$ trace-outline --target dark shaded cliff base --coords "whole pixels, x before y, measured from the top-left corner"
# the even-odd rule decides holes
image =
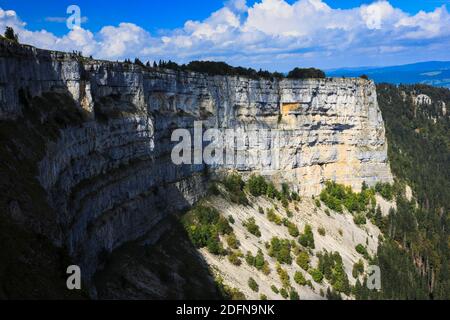
[[[94,282],[96,286],[99,299],[158,300],[168,299],[173,300],[183,299],[192,300],[213,300],[222,298],[204,260],[192,244],[177,218],[173,217],[165,222],[165,230],[159,241],[153,245],[143,245],[144,241],[128,243],[116,250],[109,256],[105,258],[105,268],[96,274]]]
[[[54,246],[48,240],[43,237],[26,231],[2,216],[0,222],[0,299],[18,299],[22,300],[35,299],[87,299],[89,295],[84,291],[69,291],[66,287],[66,270],[67,266],[72,264],[69,259],[65,251]]]

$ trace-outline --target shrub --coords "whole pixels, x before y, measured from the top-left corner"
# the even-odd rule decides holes
[[[302,286],[305,286],[306,284],[307,283],[305,278],[302,272],[296,271],[294,277],[294,281],[298,284]]]
[[[285,299],[287,299],[289,297],[288,293],[285,288],[281,288],[280,291],[281,296]]]
[[[287,224],[288,232],[291,236],[295,238],[299,236],[299,231],[297,227],[294,223],[288,221]]]
[[[279,290],[278,289],[275,285],[271,285],[271,289],[275,294],[279,294]]]
[[[308,253],[304,251],[301,251],[297,257],[296,262],[303,270],[308,271],[309,268],[310,258]]]
[[[321,271],[317,269],[310,269],[309,272],[313,279],[316,283],[321,283],[323,280],[323,275]]]
[[[233,233],[232,233],[228,235],[226,239],[228,246],[232,249],[238,249],[240,245],[240,243],[237,239],[235,234]]]
[[[223,247],[223,246],[218,237],[212,237],[207,240],[207,248],[210,253],[216,255],[224,255],[226,254],[226,250]]]
[[[321,207],[321,203],[319,199],[315,199],[315,204],[317,208],[320,208]]]
[[[224,179],[223,184],[230,194],[230,198],[232,202],[237,203],[243,205],[248,205],[248,200],[243,190],[245,185],[245,184],[242,179],[242,177],[238,174],[231,174]]]
[[[256,256],[255,255],[254,264],[255,268],[259,270],[262,270],[266,263],[263,253],[261,249],[259,249]]]
[[[246,300],[246,298],[244,294],[236,288],[233,288],[228,286],[223,283],[223,280],[219,275],[215,280],[217,286],[222,295],[225,299],[232,300]]]
[[[363,189],[361,193],[354,193],[351,187],[347,187],[334,182],[328,181],[325,188],[321,193],[320,198],[322,202],[324,202],[327,207],[337,212],[342,213],[344,207],[351,212],[360,212],[365,210],[366,208],[374,198],[374,191],[367,188]]]
[[[286,213],[288,218],[292,218],[293,217],[293,213],[288,209],[287,208]]]
[[[267,186],[266,194],[269,198],[273,199],[281,197],[279,192],[276,188],[272,182],[270,182]]]
[[[265,294],[261,294],[260,296],[260,300],[263,301],[264,301],[268,300],[267,296]]]
[[[245,259],[248,265],[250,266],[254,266],[255,264],[255,258],[250,251],[248,251],[245,257]]]
[[[281,201],[282,205],[286,210],[289,206],[289,202],[287,198],[283,195]]]
[[[358,213],[356,214],[355,214],[353,219],[355,224],[358,225],[365,225],[367,223],[365,214],[363,213]]]
[[[360,244],[358,244],[355,248],[358,253],[364,256],[367,256],[368,254],[367,250],[364,245]]]
[[[250,233],[256,236],[257,237],[261,237],[261,233],[259,227],[256,223],[255,219],[253,218],[254,217],[250,218],[246,221],[243,224],[243,225],[247,230]]]
[[[259,286],[257,282],[251,277],[250,277],[248,281],[248,285],[252,291],[257,292],[259,291]]]
[[[183,217],[182,222],[193,244],[198,248],[202,248],[207,247],[208,251],[213,254],[224,255],[226,252],[220,241],[219,235],[227,235],[231,233],[232,229],[225,218],[224,219],[216,209],[204,206],[198,206]]]
[[[334,290],[348,294],[350,290],[350,286],[347,275],[344,269],[342,258],[338,252],[332,253],[325,252],[324,254],[318,254],[319,261],[318,270],[320,270],[324,276],[331,284]]]
[[[290,300],[300,300],[300,298],[297,292],[293,289],[291,289],[289,294]]]
[[[380,182],[375,185],[375,191],[380,194],[383,198],[389,201],[392,201],[394,196],[393,187],[391,184],[387,183],[380,183]]]
[[[235,222],[235,218],[234,220],[233,216],[230,215],[228,218],[228,221],[232,224],[236,223]]]
[[[326,235],[326,231],[323,227],[319,227],[318,229],[318,233],[322,236],[325,236]]]
[[[277,265],[277,273],[283,286],[283,288],[289,288],[290,286],[290,278],[286,270],[284,270],[278,263]]]
[[[258,197],[266,194],[267,190],[267,183],[263,177],[261,176],[252,175],[249,179],[247,183],[248,189],[251,194],[256,197]]]
[[[239,253],[235,252],[231,252],[228,256],[228,258],[229,262],[236,266],[240,266],[242,263],[241,259],[240,258]]]
[[[233,232],[233,230],[229,224],[229,222],[222,216],[220,216],[217,222],[216,227],[219,234],[224,235],[228,235]]]
[[[352,274],[355,279],[357,278],[364,273],[364,264],[362,260],[359,260],[359,261],[355,263],[353,267]]]
[[[292,192],[291,195],[291,199],[295,201],[300,201],[301,199],[298,193],[296,192]]]
[[[289,266],[292,262],[291,251],[291,245],[289,240],[284,239],[280,239],[276,237],[274,237],[271,241],[269,250],[269,254],[270,256],[276,258],[279,263],[284,264],[289,264]]]
[[[282,220],[281,216],[280,216],[276,214],[274,209],[268,209],[267,213],[267,217],[269,221],[274,223],[278,225],[280,225],[282,224]]]
[[[264,209],[263,208],[259,206],[258,208],[258,212],[261,214],[264,214]]]
[[[303,234],[301,234],[299,238],[299,242],[304,248],[308,247],[312,249],[316,248],[315,247],[314,238],[313,232],[312,234],[312,229],[310,225],[306,225],[304,230]]]

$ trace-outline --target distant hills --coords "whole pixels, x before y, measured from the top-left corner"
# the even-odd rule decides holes
[[[442,87],[450,88],[450,61],[431,61],[429,62],[425,62],[398,66],[382,67],[371,67],[349,68],[345,68],[329,70],[326,72],[328,77],[358,77],[363,74],[365,74],[378,83],[384,82],[396,84],[410,84],[419,83]]]

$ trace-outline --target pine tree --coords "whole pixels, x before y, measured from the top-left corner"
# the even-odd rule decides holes
[[[16,43],[17,43],[19,42],[19,38],[12,27],[7,26],[5,30],[4,35],[5,38],[10,40]]]

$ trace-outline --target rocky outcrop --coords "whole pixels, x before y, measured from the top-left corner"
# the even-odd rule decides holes
[[[83,266],[88,279],[95,271],[102,253],[111,251],[127,241],[139,238],[148,232],[169,213],[188,207],[203,195],[208,173],[223,168],[270,175],[274,181],[287,181],[304,194],[317,194],[326,180],[332,179],[359,189],[363,181],[370,184],[392,180],[387,157],[387,146],[383,121],[377,102],[376,90],[373,82],[360,79],[282,80],[257,80],[240,77],[218,76],[146,68],[130,64],[91,60],[72,54],[40,50],[32,47],[15,45],[3,40],[0,43],[0,121],[28,122],[26,108],[38,104],[33,102],[36,98],[48,93],[70,97],[85,119],[79,124],[62,127],[57,136],[46,141],[44,154],[37,164],[37,179],[48,195],[48,202],[56,213],[56,231],[40,230],[59,245],[66,245],[71,256]],[[170,141],[173,130],[181,128],[192,130],[195,121],[203,121],[204,128],[236,129],[245,143],[242,151],[248,160],[245,164],[209,167],[203,164],[176,166],[170,158],[174,143]],[[254,130],[271,130],[277,138],[276,142],[254,140]],[[279,160],[274,170],[273,160],[261,161],[263,155],[275,151]],[[57,111],[64,106],[54,105]],[[45,116],[41,121],[45,126]]]

